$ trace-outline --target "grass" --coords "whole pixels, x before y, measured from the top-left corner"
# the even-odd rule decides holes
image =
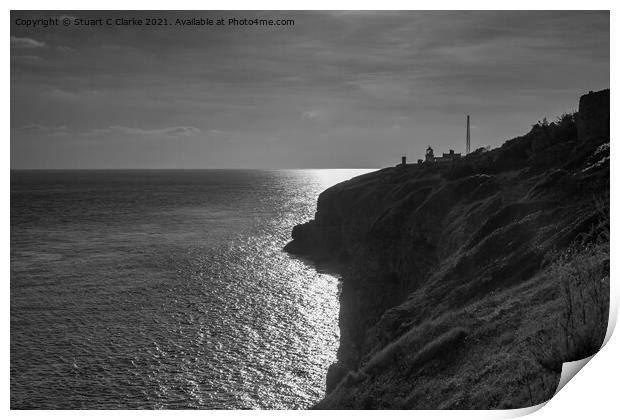
[[[609,302],[610,226],[609,199],[594,199],[600,218],[599,222],[582,241],[569,248],[557,261],[552,267],[553,273],[559,276],[562,282],[564,309],[560,323],[562,327],[564,339],[563,357],[565,361],[579,360],[594,354],[600,349],[606,334],[609,314]]]
[[[415,348],[416,341],[420,343],[420,332],[415,329],[411,330],[400,338],[388,345],[367,362],[363,369],[364,373],[371,375],[381,372],[386,366],[398,363],[407,367],[408,371],[424,365],[434,358],[440,358],[454,349],[466,338],[469,333],[468,329],[461,327],[456,327],[436,336],[416,351]]]
[[[610,233],[609,199],[594,199],[599,216],[599,222],[570,247],[562,252],[550,254],[547,259],[553,261],[546,270],[546,275],[556,280],[560,290],[560,309],[557,316],[558,327],[553,330],[541,330],[529,340],[530,355],[546,370],[559,372],[563,362],[579,360],[593,355],[601,348],[607,331],[609,312],[609,295]]]

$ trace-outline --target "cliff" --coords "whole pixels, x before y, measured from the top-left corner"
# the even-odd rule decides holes
[[[516,408],[537,404],[550,398],[558,385],[562,362],[592,355],[600,346],[606,331],[609,291],[609,90],[582,96],[578,113],[563,116],[553,123],[536,124],[526,135],[507,141],[502,147],[489,151],[481,149],[449,165],[423,164],[382,169],[333,186],[319,196],[315,219],[294,228],[286,251],[320,262],[338,262],[343,268],[339,319],[341,339],[337,362],[327,371],[327,395],[315,408]]]

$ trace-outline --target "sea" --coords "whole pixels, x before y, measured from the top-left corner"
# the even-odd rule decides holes
[[[339,278],[282,252],[294,226],[315,217],[317,195],[332,185],[371,170],[325,169],[311,170],[11,171],[10,232],[10,404],[12,409],[305,409],[324,397],[326,370],[335,359],[339,342],[338,311]]]

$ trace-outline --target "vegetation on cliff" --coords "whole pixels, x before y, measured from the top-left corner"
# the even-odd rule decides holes
[[[347,263],[343,275],[340,318],[341,340],[337,363],[327,373],[327,395],[316,408],[518,408],[549,400],[557,387],[562,363],[591,355],[601,346],[607,326],[609,287],[609,90],[586,95],[581,99],[579,113],[563,115],[557,121],[535,124],[530,132],[490,151],[481,149],[449,165],[425,164],[383,169],[334,186],[320,195],[314,220],[296,227],[287,251],[319,260]]]

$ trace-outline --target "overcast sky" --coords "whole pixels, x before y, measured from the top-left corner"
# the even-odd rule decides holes
[[[201,17],[293,18],[296,25],[284,27],[78,27],[28,28],[16,25],[14,20],[64,15],[91,18],[154,17],[154,12],[15,12],[11,13],[11,168],[292,168],[379,167],[396,164],[405,153],[411,161],[423,156],[426,145],[432,145],[438,154],[451,148],[464,152],[467,114],[472,118],[472,148],[501,145],[505,140],[525,133],[534,122],[576,110],[580,94],[609,87],[609,12],[172,12],[158,15],[171,19]]]

